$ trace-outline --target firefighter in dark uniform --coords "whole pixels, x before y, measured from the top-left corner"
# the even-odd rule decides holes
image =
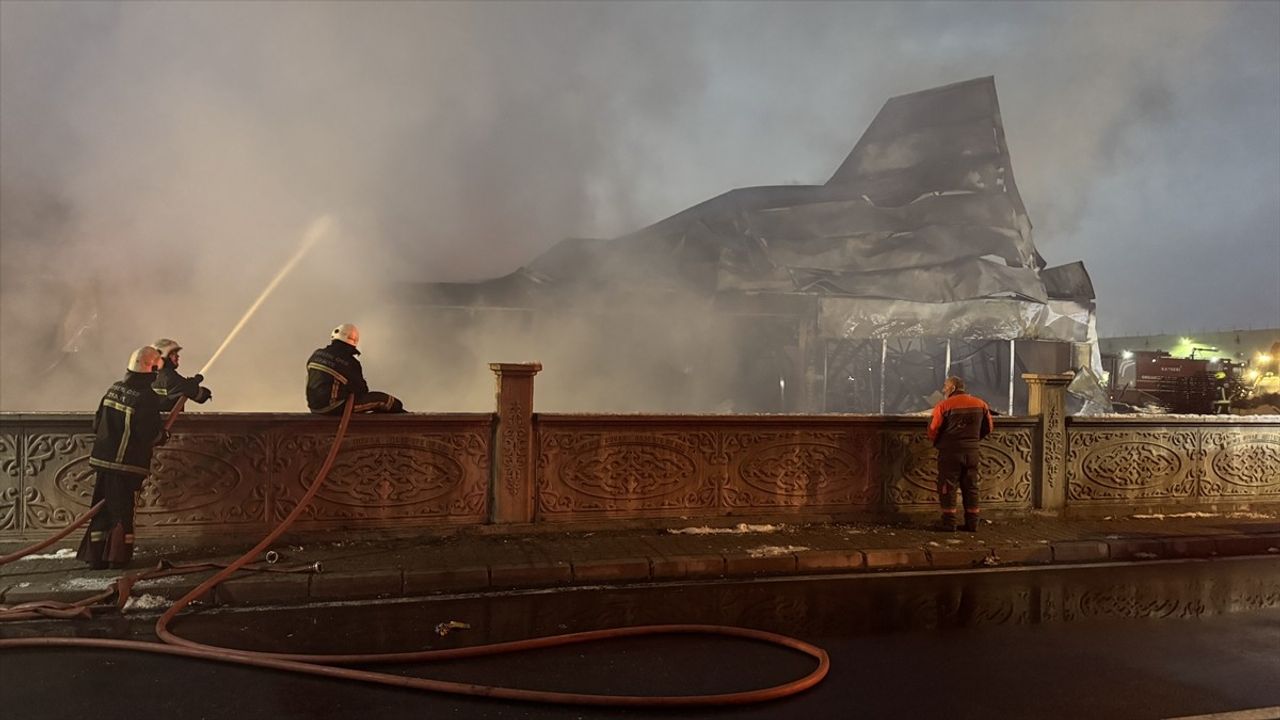
[[[938,470],[937,481],[942,517],[939,529],[953,532],[956,528],[955,489],[960,488],[965,514],[963,530],[976,533],[979,522],[979,506],[978,502],[979,482],[980,441],[994,430],[994,422],[990,408],[984,401],[965,392],[965,383],[960,377],[947,377],[943,387],[945,398],[934,407],[928,430],[928,437],[938,451]]]
[[[331,332],[332,342],[327,346],[316,350],[308,360],[306,394],[309,409],[316,414],[340,414],[348,396],[355,395],[353,413],[400,413],[405,411],[400,400],[386,393],[369,391],[358,357],[359,330],[354,324],[342,324]]]
[[[160,353],[163,363],[157,374],[156,380],[152,387],[155,393],[160,396],[162,411],[169,412],[184,397],[191,401],[202,404],[211,399],[213,393],[207,388],[202,386],[203,376],[199,373],[188,379],[177,372],[180,361],[180,352],[183,348],[175,341],[167,338],[158,340],[153,345]]]
[[[96,436],[88,463],[97,472],[91,505],[106,499],[105,505],[91,521],[77,553],[77,558],[95,569],[124,567],[131,561],[134,545],[134,515],[136,494],[150,470],[153,448],[167,438],[160,407],[160,397],[151,389],[162,360],[159,351],[149,345],[135,351],[129,361],[126,376],[109,388],[100,403],[92,424]]]

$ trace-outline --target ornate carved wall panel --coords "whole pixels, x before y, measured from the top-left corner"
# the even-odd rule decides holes
[[[921,419],[762,418],[626,417],[541,416],[537,434],[540,439],[537,469],[537,517],[546,521],[608,516],[712,516],[807,512],[825,515],[879,511],[886,502],[896,507],[932,507],[936,502],[933,451],[924,437]],[[1024,421],[995,435],[983,450],[984,496],[988,504],[1006,507],[1030,507],[1034,423]]]
[[[526,435],[535,453],[536,520],[770,515],[823,516],[891,510],[930,511],[936,503],[934,451],[924,438],[923,418],[812,416],[539,416]],[[139,495],[138,526],[140,535],[258,535],[283,518],[303,494],[328,449],[333,422],[303,415],[195,415],[180,422],[178,434],[155,454],[154,471]],[[491,522],[493,498],[505,491],[507,478],[494,469],[492,414],[361,418],[353,422],[328,483],[304,517],[300,530],[409,528],[418,526]],[[1125,504],[1167,509],[1280,501],[1280,423],[1071,418],[1064,453],[1069,504],[1108,513]],[[0,538],[39,538],[62,528],[89,507],[93,478],[87,462],[91,441],[88,414],[0,415]],[[991,508],[1029,508],[1038,470],[1034,468],[1035,420],[1006,418],[982,449],[982,501]]]
[[[242,415],[186,418],[168,444],[156,449],[152,471],[139,492],[136,519],[139,536],[201,534],[260,536],[288,513],[309,483],[327,451],[332,424],[304,416]],[[394,424],[363,419],[355,423],[324,488],[307,514],[303,530],[337,527],[389,528],[426,523],[482,523],[487,519],[490,416],[482,415],[461,419],[414,418]],[[90,507],[95,476],[87,461],[92,443],[87,414],[49,417],[25,416],[20,424],[7,419],[0,429],[0,537],[41,537],[64,527]]]
[[[1233,499],[1242,497],[1273,501],[1280,500],[1280,430],[1245,433],[1210,430],[1203,435],[1201,449],[1205,456],[1205,474],[1199,489],[1201,497]]]
[[[94,437],[87,432],[89,423],[85,423],[63,424],[27,428],[22,442],[21,459],[24,483],[20,498],[22,507],[20,523],[24,534],[36,536],[64,528],[89,508],[92,492],[93,474],[88,467],[87,460]]]
[[[984,441],[981,447],[979,497],[983,507],[1030,508],[1033,477],[1033,426],[997,430]],[[887,501],[891,506],[903,509],[937,508],[937,452],[932,446],[923,430],[890,432],[886,436],[885,468],[887,472]]]
[[[318,525],[367,528],[409,526],[425,520],[478,523],[486,520],[489,465],[489,444],[487,434],[475,431],[383,435],[370,433],[346,438],[326,481],[305,511],[299,527]],[[311,485],[331,446],[331,436],[318,434],[272,434],[274,473],[270,494],[271,520],[274,524],[288,515]]]
[[[879,439],[875,427],[840,428],[831,424],[806,426],[798,420],[791,429],[781,429],[778,422],[726,421],[699,423],[696,418],[672,418],[670,422],[627,425],[626,421],[574,419],[541,423],[537,473],[537,513],[541,519],[568,519],[626,514],[640,517],[745,514],[808,509],[824,512],[873,509],[880,495],[876,469]]]
[[[1145,505],[1174,503],[1188,505],[1260,501],[1273,502],[1280,498],[1280,428],[1264,423],[1227,424],[1220,422],[1155,424],[1132,421],[1113,422],[1095,421],[1075,421],[1069,426],[1067,464],[1068,502],[1080,506],[1091,504]]]
[[[543,518],[617,514],[645,516],[684,516],[693,511],[709,512],[715,508],[727,458],[712,457],[700,447],[700,443],[715,443],[711,437],[701,438],[697,432],[667,431],[649,431],[621,428],[607,432],[585,432],[573,427],[564,428],[543,425],[538,434],[540,440],[536,474],[536,517]]]
[[[16,429],[0,431],[0,536],[10,533],[17,533],[21,528],[22,509],[20,499],[24,485],[21,456],[19,451],[23,441],[21,434]]]

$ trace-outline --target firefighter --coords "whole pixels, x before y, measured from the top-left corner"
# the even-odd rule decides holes
[[[96,435],[89,462],[96,473],[92,504],[105,500],[105,505],[91,521],[77,553],[77,558],[96,569],[125,567],[131,561],[134,545],[134,515],[136,494],[149,472],[154,447],[167,439],[160,407],[161,398],[151,388],[162,362],[160,353],[155,347],[145,346],[135,351],[130,358],[125,377],[111,386],[101,400],[93,422],[93,429]]]
[[[345,323],[335,328],[331,334],[332,342],[327,346],[316,350],[308,360],[306,394],[308,407],[314,414],[339,414],[348,396],[355,395],[353,413],[405,413],[401,401],[386,393],[369,391],[358,357],[359,330],[354,324]]]
[[[977,533],[979,520],[979,507],[978,502],[980,441],[994,429],[992,413],[988,405],[981,399],[966,393],[963,379],[953,376],[945,380],[943,388],[944,399],[934,407],[928,430],[928,438],[938,450],[938,470],[937,481],[942,517],[939,529],[952,532],[957,529],[955,501],[955,489],[960,488],[965,514],[963,530]]]
[[[203,404],[212,398],[212,393],[208,388],[201,386],[204,378],[198,373],[189,379],[176,372],[180,362],[181,346],[174,340],[165,338],[156,341],[153,345],[159,352],[163,363],[157,374],[153,389],[156,394],[160,396],[162,411],[168,412],[184,397],[194,402]]]

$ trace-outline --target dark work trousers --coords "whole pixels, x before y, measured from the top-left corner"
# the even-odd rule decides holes
[[[107,503],[91,521],[78,550],[77,559],[89,563],[92,568],[123,567],[131,560],[134,547],[134,528],[135,494],[141,487],[143,477],[129,474],[101,470],[97,470],[91,506],[104,499]]]
[[[384,392],[372,391],[355,395],[355,404],[352,410],[353,413],[404,413],[403,405],[400,400]],[[333,415],[341,415],[344,410],[344,404],[339,404],[338,406],[320,414]]]
[[[938,474],[937,479],[939,498],[943,514],[950,515],[955,513],[955,489],[959,488],[963,498],[963,506],[967,514],[977,514],[979,510],[978,503],[979,481],[979,462],[980,452],[976,449],[940,449],[938,456]]]

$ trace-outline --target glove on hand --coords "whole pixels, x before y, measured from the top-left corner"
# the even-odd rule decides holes
[[[204,403],[212,398],[212,393],[208,388],[200,387],[197,396],[193,399],[198,403]]]

